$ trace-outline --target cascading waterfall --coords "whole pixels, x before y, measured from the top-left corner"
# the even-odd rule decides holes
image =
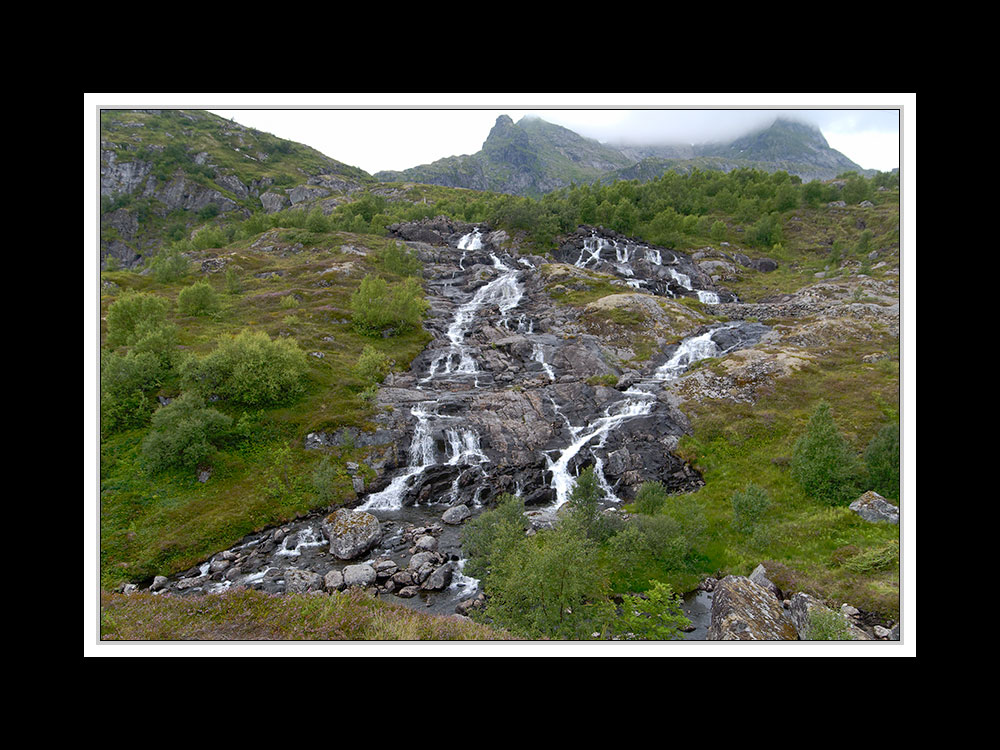
[[[402,474],[394,478],[386,488],[379,492],[370,494],[358,510],[395,510],[402,507],[403,499],[412,479],[420,474],[429,467],[435,464],[434,445],[428,422],[433,413],[427,410],[427,406],[436,402],[430,401],[413,407],[410,412],[417,420],[411,441],[409,452],[409,468]]]
[[[474,251],[482,249],[481,231],[477,227],[474,231],[465,235],[459,240],[458,249],[465,251],[470,250]]]
[[[523,295],[523,289],[517,279],[519,272],[505,265],[495,254],[491,254],[494,268],[501,271],[501,275],[476,291],[472,299],[459,307],[447,331],[450,346],[447,352],[436,357],[431,363],[428,374],[421,382],[428,382],[440,374],[447,375],[470,375],[480,372],[471,354],[470,348],[464,345],[466,335],[479,310],[489,304],[495,305],[500,309],[501,317],[497,324],[508,327],[507,319],[508,313],[518,305]]]
[[[540,344],[536,343],[533,349],[532,356],[533,360],[541,364],[542,367],[551,381],[555,381],[556,377],[553,368],[544,360],[544,352]]]
[[[600,438],[594,449],[602,447],[609,433],[629,419],[650,414],[657,404],[653,389],[678,378],[694,361],[723,354],[730,349],[721,350],[711,337],[718,329],[736,327],[740,322],[734,322],[715,327],[703,334],[683,340],[671,358],[656,370],[650,378],[642,383],[634,385],[624,392],[626,398],[609,406],[602,416],[581,427],[573,427],[557,407],[555,411],[563,417],[570,431],[572,440],[555,461],[546,455],[548,466],[553,476],[551,486],[556,491],[556,499],[547,511],[554,511],[567,502],[577,479],[569,473],[569,463],[582,449],[596,438]],[[619,502],[603,473],[603,462],[595,457],[595,474],[608,500]]]

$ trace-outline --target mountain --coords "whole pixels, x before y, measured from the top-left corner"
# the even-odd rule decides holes
[[[574,182],[591,182],[611,171],[629,166],[633,161],[620,151],[579,135],[570,130],[535,117],[524,117],[516,125],[508,115],[500,115],[479,152],[472,155],[454,156],[401,171],[385,171],[376,173],[375,178],[384,182],[407,181],[498,192],[536,197]]]
[[[695,168],[728,171],[740,168],[753,168],[768,172],[783,170],[800,177],[805,181],[831,179],[846,171],[866,172],[861,167],[839,152],[831,148],[820,130],[812,125],[785,119],[726,143],[695,144],[603,144],[535,117],[525,117],[516,124],[505,114],[498,119],[479,153],[450,157],[402,171],[382,171],[374,176],[381,181],[408,181],[508,193],[535,197],[570,184],[623,179],[646,181],[657,177],[669,170],[688,172]]]
[[[181,239],[215,216],[230,214],[248,216],[261,209],[269,213],[305,201],[346,194],[374,181],[366,172],[332,159],[307,146],[282,139],[200,110],[102,110],[100,135],[101,257],[114,256],[120,264],[131,267],[139,263],[143,255],[161,246],[164,240]]]

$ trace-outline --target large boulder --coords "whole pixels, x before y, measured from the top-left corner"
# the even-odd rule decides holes
[[[325,517],[321,523],[321,527],[330,544],[330,553],[342,561],[358,558],[381,540],[381,528],[377,519],[367,512],[344,509],[339,509],[332,514]]]
[[[377,579],[377,573],[374,567],[366,562],[361,564],[344,566],[343,572],[344,587],[359,587],[364,588],[374,585]]]
[[[869,491],[850,504],[849,508],[865,520],[871,522],[886,522],[894,524],[899,524],[899,508],[887,501],[884,497],[873,491]]]
[[[308,570],[293,568],[284,571],[285,587],[286,592],[291,593],[303,593],[314,590],[319,590],[323,588],[323,577],[319,574]]]
[[[738,576],[728,576],[716,584],[711,613],[711,621],[706,640],[751,640],[772,641],[797,640],[798,635],[794,625],[784,614],[782,604],[770,590],[746,577]]]

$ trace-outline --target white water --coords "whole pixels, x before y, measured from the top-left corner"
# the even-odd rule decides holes
[[[593,450],[602,447],[610,432],[629,419],[650,414],[656,405],[655,394],[636,384],[625,391],[626,398],[608,407],[602,416],[581,427],[573,427],[553,402],[557,412],[566,422],[572,437],[572,442],[560,454],[555,462],[547,455],[548,468],[553,474],[551,486],[556,491],[556,500],[546,511],[553,512],[567,502],[577,479],[570,474],[568,468],[570,461],[587,445],[596,438],[601,438],[592,450],[595,460],[595,474],[607,500],[620,503],[603,473],[603,463]],[[645,387],[656,386],[677,379],[694,362],[704,358],[718,356],[728,350],[721,350],[710,337],[717,329],[738,326],[739,321],[719,326],[705,333],[682,341],[674,355],[654,372],[651,378],[644,383]]]
[[[553,369],[544,359],[544,352],[542,349],[541,345],[536,343],[534,346],[532,357],[534,361],[540,363],[551,381],[555,381],[556,377]]]
[[[431,363],[428,374],[421,382],[427,382],[439,375],[468,374],[477,374],[479,370],[469,348],[463,342],[478,312],[487,305],[497,305],[501,315],[498,324],[508,328],[508,315],[519,303],[523,295],[523,289],[517,279],[519,272],[505,265],[495,254],[491,254],[494,268],[502,272],[500,276],[478,289],[470,300],[459,307],[446,333],[450,343],[449,351],[435,358]]]
[[[417,420],[409,451],[410,458],[408,471],[394,478],[386,488],[379,492],[369,495],[364,503],[357,510],[393,510],[401,508],[406,490],[410,487],[411,479],[419,475],[427,468],[435,464],[434,447],[427,421],[432,414],[426,410],[428,405],[436,402],[426,402],[411,408],[411,413]]]
[[[481,233],[477,228],[473,232],[465,235],[459,240],[458,249],[463,250],[478,250],[482,249]]]

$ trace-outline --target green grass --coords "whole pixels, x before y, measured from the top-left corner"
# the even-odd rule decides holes
[[[322,238],[328,247],[307,247],[296,253],[258,253],[248,249],[255,238],[220,250],[194,254],[200,258],[220,254],[242,267],[243,293],[226,294],[224,273],[200,274],[196,263],[187,278],[160,285],[151,278],[123,270],[101,274],[122,288],[153,292],[170,301],[169,320],[178,326],[178,354],[202,356],[213,350],[220,338],[250,327],[274,337],[293,338],[302,350],[324,356],[308,356],[308,384],[305,394],[294,403],[260,412],[246,411],[221,402],[212,405],[238,421],[249,420],[249,437],[235,438],[222,445],[211,460],[212,474],[208,482],[199,483],[194,472],[149,473],[140,461],[140,447],[149,427],[106,437],[101,445],[101,582],[110,589],[124,581],[145,581],[154,575],[176,573],[237,542],[248,533],[294,518],[320,506],[310,476],[323,455],[303,448],[303,437],[311,432],[351,427],[371,429],[376,406],[363,395],[368,384],[355,375],[355,364],[367,344],[386,355],[395,371],[406,370],[430,337],[420,329],[389,338],[362,336],[351,326],[349,298],[366,272],[380,272],[379,251],[386,239],[335,232]],[[219,294],[221,308],[210,316],[184,316],[177,311],[177,295],[199,278],[206,278]],[[353,500],[355,495],[345,470],[334,487],[335,504]],[[334,465],[365,459],[365,451],[342,449],[333,452]],[[160,395],[175,397],[183,386],[175,373],[163,384]],[[342,244],[368,249],[371,255],[364,258],[339,252]],[[281,301],[294,296],[299,301],[292,316]],[[103,315],[116,296],[102,295]],[[282,271],[281,277],[257,278],[256,273]],[[393,282],[399,277],[381,270]],[[102,342],[107,333],[102,323]]]
[[[324,593],[275,595],[244,589],[235,589],[227,592],[199,597],[158,596],[143,592],[127,595],[102,593],[100,631],[102,640],[117,641],[215,640],[220,641],[353,641],[502,640],[511,638],[505,633],[473,622],[446,616],[432,616],[398,605],[387,604],[358,591],[328,595]]]

